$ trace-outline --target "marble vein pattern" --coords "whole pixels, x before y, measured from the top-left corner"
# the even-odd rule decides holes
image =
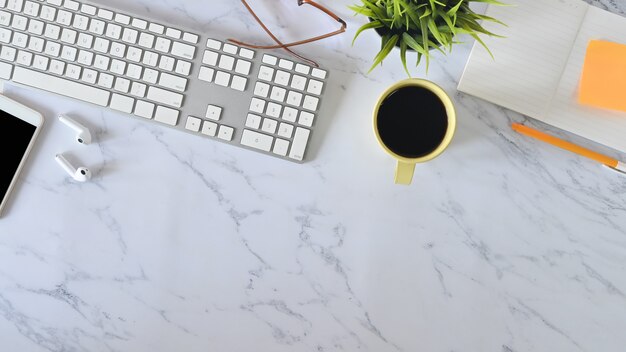
[[[394,53],[369,75],[367,71],[380,43],[374,33],[366,33],[352,45],[354,31],[366,21],[349,11],[350,0],[320,0],[348,21],[346,34],[297,49],[332,72],[324,104],[329,114],[320,118],[314,146],[315,160],[301,165],[271,159],[242,149],[208,141],[71,100],[8,84],[5,93],[42,111],[49,122],[25,170],[8,214],[0,220],[0,351],[5,352],[201,352],[333,352],[337,351],[408,352],[621,352],[626,348],[626,179],[586,160],[515,134],[509,127],[511,122],[523,122],[575,139],[540,123],[455,90],[472,45],[468,38],[447,55],[436,54],[427,75],[421,67],[413,69],[415,76],[432,79],[450,93],[458,110],[459,127],[449,150],[430,163],[417,166],[413,185],[403,188],[392,184],[394,161],[376,144],[371,125],[372,106],[385,87],[407,77]],[[223,38],[234,36],[261,42],[267,39],[238,0],[107,0],[105,4],[184,24],[190,28]],[[255,0],[259,10],[280,33],[297,37],[325,19],[303,11],[288,0]],[[74,145],[65,126],[53,120],[58,113],[80,114],[97,135],[95,144],[83,147]],[[95,172],[91,183],[76,184],[54,163],[53,154],[63,151]],[[626,2],[613,0],[589,1],[613,13],[626,14]],[[601,151],[602,147],[576,140]]]

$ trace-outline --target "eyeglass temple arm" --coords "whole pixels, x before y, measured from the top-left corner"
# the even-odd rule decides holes
[[[308,39],[285,44],[281,42],[266,28],[247,3],[243,0],[242,1],[244,4],[263,28],[279,45],[256,45],[230,39],[230,41],[239,45],[242,45],[257,49],[272,49],[283,48],[288,50],[289,47],[295,46],[312,42],[323,39],[345,32],[347,25],[345,21],[326,8],[310,0],[298,0],[298,5],[301,6],[307,4],[312,6],[323,12],[341,24],[341,28],[336,31]]]
[[[320,66],[314,61],[306,58],[296,53],[286,46],[267,28],[256,14],[245,0],[241,0],[241,1],[254,18],[263,29],[278,45],[271,46],[271,48],[282,48],[298,58],[316,67]],[[267,47],[258,45],[250,44],[234,39],[229,39],[227,40],[238,45],[256,49],[264,49]]]

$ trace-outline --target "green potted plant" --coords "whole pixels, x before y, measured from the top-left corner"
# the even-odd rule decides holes
[[[407,66],[407,51],[416,51],[417,58],[416,67],[425,58],[427,72],[432,50],[437,50],[443,53],[451,52],[453,45],[458,43],[458,36],[464,34],[473,37],[491,53],[479,35],[499,36],[487,30],[482,26],[481,21],[488,21],[506,25],[497,19],[474,12],[470,7],[471,3],[481,3],[497,5],[506,5],[498,0],[360,0],[361,4],[349,6],[357,15],[366,16],[370,21],[358,29],[353,40],[353,44],[362,32],[374,29],[381,37],[381,48],[374,58],[369,73],[386,58],[394,48],[399,48],[400,57],[405,70],[409,76],[411,75]]]

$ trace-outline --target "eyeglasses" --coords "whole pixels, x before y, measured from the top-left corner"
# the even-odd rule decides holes
[[[246,0],[241,0],[244,5],[254,18],[264,30],[277,44],[271,45],[257,45],[248,43],[234,39],[228,39],[228,41],[238,45],[254,49],[276,49],[281,48],[298,58],[316,67],[320,66],[314,61],[294,52],[291,47],[313,42],[334,36],[344,32],[347,27],[346,22],[339,17],[327,8],[311,0],[297,0],[298,6],[309,5],[319,10],[327,15],[331,18],[340,23],[341,27],[337,30],[329,33],[313,37],[308,39],[296,41],[289,43],[283,43],[270,31],[253,10]]]

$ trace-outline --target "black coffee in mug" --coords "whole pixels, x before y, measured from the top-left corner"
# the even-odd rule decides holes
[[[404,86],[393,91],[381,102],[377,115],[376,126],[381,140],[390,150],[400,156],[408,158],[420,158],[433,152],[442,144],[448,130],[448,119],[446,107],[437,94],[426,88],[418,86]]]

